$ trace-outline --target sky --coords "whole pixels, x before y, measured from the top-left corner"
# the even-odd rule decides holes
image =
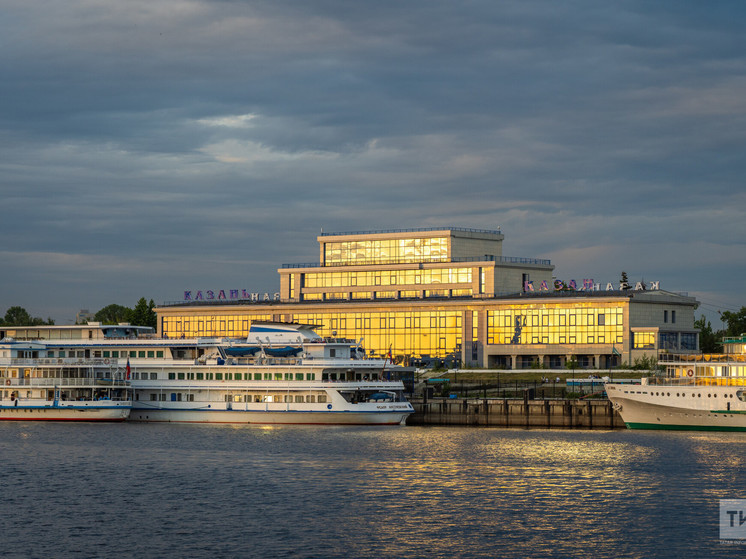
[[[659,281],[662,289],[694,295],[718,328],[717,310],[737,310],[746,304],[746,39],[746,5],[736,1],[487,1],[185,0],[0,0],[0,258],[0,315],[17,304],[33,315],[69,325],[80,308],[96,311],[112,303],[133,307],[141,296],[158,303],[182,300],[185,290],[244,289],[255,292],[279,291],[278,269],[283,263],[318,262],[318,233],[451,226],[503,231],[503,255],[551,259],[557,278],[617,282],[624,270],[631,281]]]

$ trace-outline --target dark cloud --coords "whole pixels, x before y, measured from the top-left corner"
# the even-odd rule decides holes
[[[65,323],[79,307],[96,309],[112,302],[132,305],[142,294],[157,301],[177,299],[183,289],[222,286],[274,291],[280,263],[315,260],[317,232],[421,226],[503,227],[506,255],[552,258],[559,274],[615,280],[622,270],[735,308],[745,304],[741,286],[746,259],[743,237],[746,124],[744,9],[740,3],[552,2],[302,2],[169,0],[162,2],[4,2],[1,21],[0,188],[3,198],[4,300]]]

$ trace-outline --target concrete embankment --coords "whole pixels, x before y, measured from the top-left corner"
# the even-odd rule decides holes
[[[436,398],[425,401],[416,399],[410,400],[416,412],[407,419],[407,425],[480,426],[538,428],[560,428],[609,429],[626,427],[620,416],[613,408],[611,402],[606,399],[545,399],[539,400],[500,398],[470,398],[444,399]]]

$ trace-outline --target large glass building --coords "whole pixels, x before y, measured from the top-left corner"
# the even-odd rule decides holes
[[[549,260],[503,256],[501,231],[458,228],[416,229],[320,234],[319,263],[282,265],[278,300],[259,301],[241,298],[181,301],[157,307],[159,333],[169,337],[217,336],[246,337],[252,320],[278,320],[317,324],[319,333],[363,340],[363,345],[374,354],[395,356],[400,362],[413,363],[437,360],[492,367],[523,368],[539,365],[557,369],[573,359],[580,367],[605,368],[664,351],[698,351],[698,337],[694,325],[695,298],[643,286],[602,286],[590,281],[561,283],[552,277],[554,267]]]

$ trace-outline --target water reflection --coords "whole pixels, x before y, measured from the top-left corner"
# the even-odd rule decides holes
[[[0,451],[3,457],[4,500],[15,521],[3,534],[11,555],[38,556],[69,554],[79,549],[106,550],[108,555],[178,557],[250,556],[277,557],[579,557],[709,556],[731,552],[717,545],[717,499],[745,496],[744,460],[739,448],[746,437],[727,434],[658,433],[428,428],[279,427],[167,425],[76,426],[27,424],[0,424]]]

